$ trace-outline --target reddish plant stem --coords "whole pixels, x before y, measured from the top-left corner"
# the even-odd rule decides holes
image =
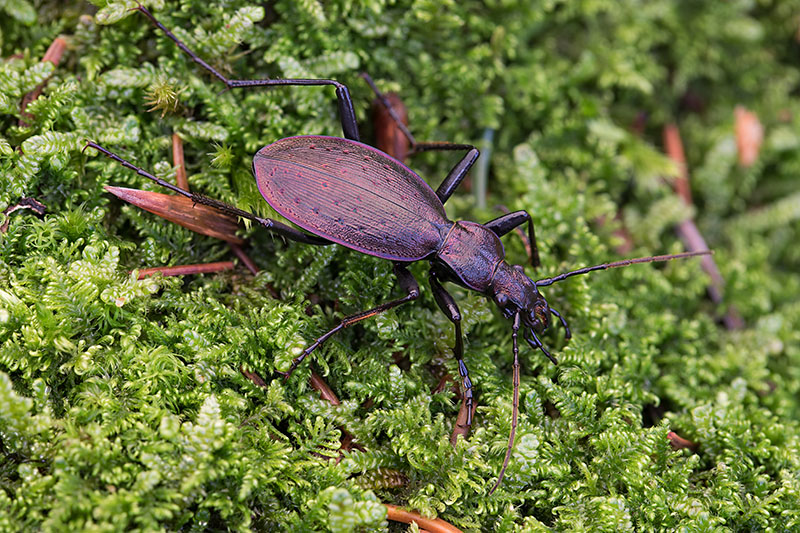
[[[240,366],[240,371],[243,375],[249,379],[257,386],[263,388],[267,388],[267,383],[257,373],[248,371],[242,366]]]
[[[142,269],[138,271],[138,279],[140,280],[160,272],[164,276],[175,276],[210,273],[215,273],[234,269],[234,263],[231,261],[222,261],[224,262],[207,263],[186,265],[182,265],[167,267],[155,267]]]
[[[182,140],[177,133],[173,133],[172,138],[173,160],[176,170],[176,184],[181,188],[188,191],[190,190],[186,172],[183,145]]]
[[[313,389],[319,392],[322,399],[327,401],[333,405],[337,406],[342,404],[334,392],[321,376],[312,371],[309,382]]]
[[[320,393],[320,398],[336,406],[341,405],[340,401],[334,392],[321,376],[312,371],[309,383],[313,389]],[[355,448],[360,450],[364,449],[355,440],[353,436],[346,429],[342,428],[341,449],[346,451]],[[337,461],[341,459],[341,454]]]
[[[668,431],[667,437],[671,444],[673,448],[677,450],[682,449],[689,449],[693,451],[697,449],[698,445],[697,444],[682,437],[672,431]]]
[[[229,242],[229,246],[233,252],[242,263],[253,275],[257,275],[259,273],[259,269],[253,261],[238,244]],[[268,289],[273,297],[273,298],[278,299],[278,293],[272,286],[268,286]]]
[[[735,119],[735,132],[739,163],[742,167],[746,168],[755,164],[758,159],[761,146],[763,142],[764,134],[763,128],[756,113],[748,110],[742,106],[737,106],[734,111]]]
[[[461,533],[461,530],[449,523],[437,518],[433,519],[425,518],[416,512],[405,510],[393,505],[387,504],[383,504],[386,506],[388,519],[392,521],[410,524],[416,523],[422,532],[423,530],[433,533]]]
[[[676,124],[670,123],[664,126],[663,133],[663,140],[666,153],[678,167],[678,174],[671,182],[672,186],[676,193],[682,198],[686,205],[692,205],[692,200],[689,183],[688,168],[686,162],[685,154],[679,130]]]

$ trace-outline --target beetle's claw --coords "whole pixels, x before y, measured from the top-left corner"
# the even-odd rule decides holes
[[[289,370],[285,372],[280,371],[276,371],[277,373],[283,377],[284,382],[288,381],[288,380],[291,376],[297,367],[298,366],[295,362],[294,360],[293,360]]]
[[[97,150],[101,149],[100,145],[98,144],[94,141],[88,138],[84,138],[85,145],[84,146],[81,151],[82,155],[84,153],[87,148],[93,148]]]

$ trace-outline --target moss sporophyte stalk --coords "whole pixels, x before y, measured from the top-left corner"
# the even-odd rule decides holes
[[[487,208],[457,189],[447,201],[447,220],[504,220],[497,204],[532,215],[542,265],[525,268],[527,279],[549,280],[580,265],[598,265],[615,258],[678,253],[684,249],[673,228],[690,220],[714,252],[724,292],[709,300],[707,277],[695,261],[676,261],[571,278],[547,288],[547,302],[568,318],[574,339],[565,344],[562,326],[535,332],[559,365],[530,350],[515,350],[509,325],[528,331],[521,312],[508,318],[465,282],[446,286],[460,312],[460,333],[439,307],[444,294],[420,282],[417,300],[342,329],[284,380],[277,374],[346,316],[404,296],[388,261],[335,246],[309,246],[276,238],[252,222],[240,229],[238,211],[227,217],[160,194],[149,180],[83,148],[89,139],[161,180],[174,183],[177,168],[184,169],[190,195],[214,198],[262,220],[285,220],[264,201],[251,172],[253,153],[294,135],[342,136],[339,108],[330,86],[227,90],[138,14],[136,1],[42,4],[17,0],[0,5],[0,210],[0,487],[0,530],[164,529],[338,531],[388,529],[390,519],[471,531],[796,529],[800,507],[798,428],[797,252],[797,91],[795,0],[768,5],[669,2],[584,5],[514,3],[316,2],[143,2],[165,27],[226,79],[327,79],[349,87],[354,127],[370,142],[369,103],[374,93],[358,74],[368,72],[382,92],[400,94],[415,138],[474,144],[492,129]],[[435,189],[467,151],[413,155],[404,163]],[[471,432],[454,431],[465,391],[453,350],[460,338],[474,393]],[[172,269],[233,262],[236,267],[211,274],[136,278],[146,268]],[[520,368],[515,442],[503,483],[489,496],[506,453],[513,420],[515,362]],[[120,201],[106,187],[186,223],[190,213],[202,235]],[[502,240],[509,265],[528,263],[525,240],[511,234]],[[688,179],[689,201],[673,193],[674,176]],[[682,161],[664,139],[677,129],[683,150]],[[423,263],[407,266],[409,280],[428,275]],[[739,330],[725,328],[731,308],[741,317]]]

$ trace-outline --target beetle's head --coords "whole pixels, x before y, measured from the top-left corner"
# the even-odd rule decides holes
[[[522,267],[518,265],[514,266],[503,263],[497,269],[492,285],[493,299],[506,317],[510,318],[519,311],[524,328],[534,329],[538,333],[543,332],[549,325],[549,308],[548,304],[537,288],[534,281],[525,275]]]
[[[506,317],[511,319],[518,311],[521,315],[522,323],[526,329],[532,329],[539,333],[543,332],[549,325],[549,319],[550,309],[544,297],[540,294],[534,281],[525,275],[522,267],[518,265],[512,266],[504,262],[498,266],[492,282],[493,299]]]
[[[552,309],[538,290],[536,283],[527,276],[520,265],[512,266],[502,261],[498,266],[490,288],[492,299],[499,307],[506,318],[512,318],[519,312],[522,324],[523,336],[530,345],[543,351],[546,356],[554,362],[555,358],[546,350],[539,338],[539,334],[546,330],[550,324],[551,315],[558,317],[566,329],[567,338],[569,338],[569,330],[565,322],[558,312]]]

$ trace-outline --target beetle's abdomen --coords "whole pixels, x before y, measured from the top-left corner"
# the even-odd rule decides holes
[[[261,149],[253,159],[254,172],[261,194],[278,213],[305,230],[360,252],[392,260],[413,261],[424,258],[440,247],[444,233],[451,224],[446,218],[443,206],[434,192],[421,178],[400,162],[373,148],[358,142],[333,137],[315,136],[301,136],[283,139]]]
[[[472,222],[457,222],[453,226],[437,255],[438,259],[447,264],[458,277],[468,287],[481,292],[486,292],[490,287],[494,271],[497,266],[505,257],[503,245],[499,238],[493,231],[480,224]]]

